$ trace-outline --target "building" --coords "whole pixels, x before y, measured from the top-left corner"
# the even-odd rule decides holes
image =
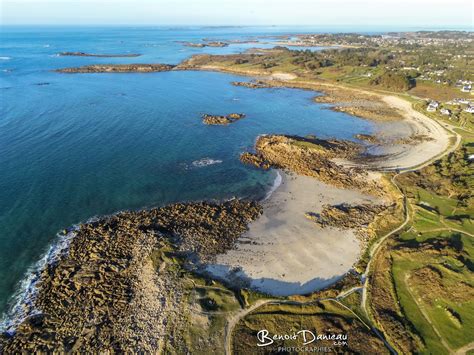
[[[431,101],[428,106],[427,109],[428,112],[435,112],[439,106],[439,103],[435,101]]]
[[[471,92],[472,86],[470,85],[464,85],[461,90],[463,92],[467,92],[465,93]]]
[[[447,116],[451,115],[451,111],[449,109],[443,108],[440,110],[440,113],[443,115],[449,115]]]
[[[469,106],[465,109],[464,110],[465,112],[474,114],[474,106]]]

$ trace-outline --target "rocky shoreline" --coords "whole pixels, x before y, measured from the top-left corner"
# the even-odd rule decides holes
[[[362,160],[363,147],[353,142],[340,140],[324,140],[315,138],[278,135],[265,135],[259,137],[255,146],[256,153],[245,152],[240,156],[241,162],[265,169],[274,168],[288,170],[303,175],[316,178],[320,181],[336,187],[352,189],[357,189],[372,195],[380,195],[384,193],[380,185],[368,177],[368,172],[354,164],[348,166],[336,163],[335,160],[342,159],[347,161],[354,160]]]
[[[374,135],[364,134],[355,134],[354,137],[355,138],[359,140],[364,141],[371,144],[380,144],[381,142],[381,141],[378,137]]]
[[[168,64],[97,64],[95,65],[88,65],[79,67],[75,67],[59,69],[55,70],[56,72],[63,73],[133,73],[131,72],[143,73],[158,72],[171,71],[176,66]]]
[[[0,348],[7,353],[25,351],[46,352],[160,352],[167,341],[179,347],[181,328],[185,321],[185,314],[179,309],[184,295],[179,269],[170,264],[169,260],[180,258],[191,267],[197,263],[212,259],[218,254],[232,248],[236,240],[247,228],[248,223],[258,217],[262,211],[258,203],[234,200],[221,203],[210,203],[206,202],[170,205],[165,207],[133,212],[122,212],[80,225],[75,232],[67,251],[56,261],[51,261],[40,271],[37,291],[31,305],[24,304],[27,317],[13,329],[8,330],[0,336]]]
[[[264,81],[260,80],[257,80],[248,82],[235,81],[231,83],[233,86],[237,86],[255,89],[260,88],[271,88],[272,86],[268,83]]]
[[[93,53],[77,52],[61,52],[57,55],[62,56],[70,56],[89,57],[110,58],[119,58],[138,57],[142,55],[140,54],[131,53],[129,54],[97,54]]]
[[[203,120],[203,123],[207,125],[227,125],[231,123],[233,123],[243,118],[245,118],[246,115],[242,113],[230,113],[232,114],[224,115],[217,115],[205,114],[202,116]]]

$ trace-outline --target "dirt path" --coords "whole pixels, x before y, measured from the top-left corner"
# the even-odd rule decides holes
[[[473,350],[474,350],[474,342],[472,342],[457,350],[456,351],[454,354],[457,355],[463,355],[467,353],[468,351]]]
[[[254,304],[248,308],[241,310],[237,313],[228,318],[225,329],[225,340],[224,338],[225,346],[225,354],[230,355],[232,354],[232,334],[233,330],[239,321],[243,318],[248,314],[262,306],[279,300],[269,299],[267,300],[259,300]]]

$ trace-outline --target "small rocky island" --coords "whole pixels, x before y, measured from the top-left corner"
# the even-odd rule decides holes
[[[176,66],[168,64],[97,64],[95,65],[90,65],[78,67],[65,68],[61,69],[57,69],[56,72],[65,73],[130,73],[135,72],[140,73],[159,72],[170,71]]]
[[[209,42],[201,42],[197,43],[191,42],[183,42],[183,45],[189,47],[199,48],[212,47],[227,47],[229,44],[227,42],[217,41],[211,41]]]
[[[246,115],[242,113],[230,113],[232,114],[224,115],[215,115],[205,114],[201,117],[203,117],[203,123],[209,125],[226,125],[237,121],[245,117]]]
[[[91,57],[112,58],[119,58],[138,57],[142,55],[140,54],[133,53],[125,54],[101,54],[89,53],[74,51],[76,52],[62,52],[57,55],[62,56],[70,56]]]

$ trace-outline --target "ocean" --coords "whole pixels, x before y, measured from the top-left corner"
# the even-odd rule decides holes
[[[6,313],[21,289],[21,282],[49,248],[58,241],[57,232],[93,217],[128,209],[137,209],[162,205],[177,201],[218,200],[234,197],[264,198],[273,185],[276,173],[257,170],[239,163],[239,154],[251,148],[260,134],[277,133],[353,139],[353,134],[373,132],[376,124],[328,109],[327,105],[313,102],[315,92],[293,89],[253,89],[231,86],[232,81],[251,80],[245,77],[213,72],[185,71],[138,74],[59,74],[52,69],[98,63],[163,63],[176,64],[194,54],[202,53],[223,54],[241,52],[251,47],[268,48],[274,47],[275,38],[265,38],[263,43],[236,43],[224,48],[187,48],[178,41],[199,41],[204,38],[220,40],[244,40],[255,36],[293,33],[290,29],[270,27],[247,28],[237,27],[15,27],[1,28],[0,55],[0,313]],[[245,113],[247,117],[229,126],[207,126],[202,123],[201,114],[227,114],[232,112]],[[113,54],[140,53],[141,57],[125,58],[64,57],[56,55],[65,51]]]

